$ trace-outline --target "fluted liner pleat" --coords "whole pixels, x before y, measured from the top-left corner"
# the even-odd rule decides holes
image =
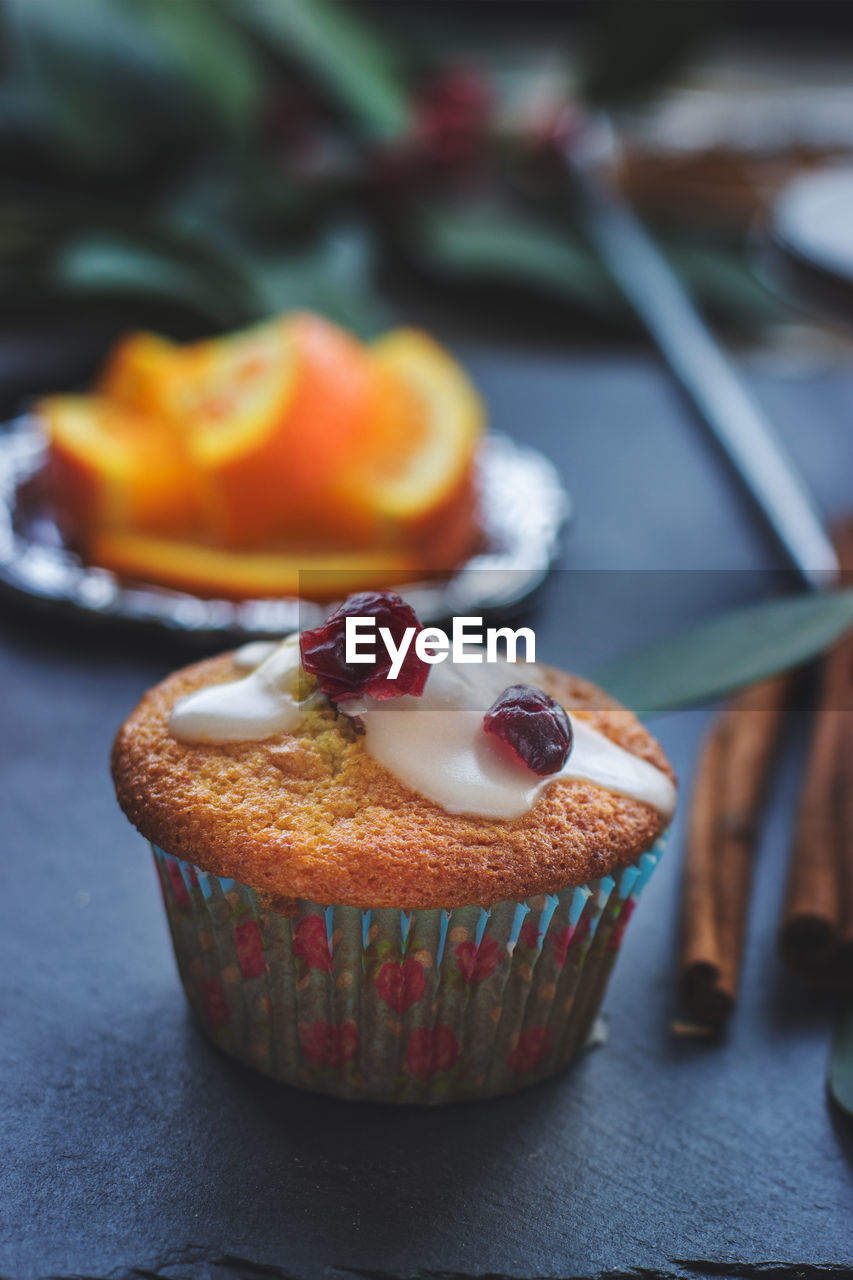
[[[527,1086],[567,1066],[586,1044],[629,918],[660,854],[661,844],[615,875],[519,902],[407,913],[389,909],[362,910],[301,900],[292,917],[269,912],[246,885],[216,877],[153,848],[180,974],[189,1003],[209,1038],[226,1052],[284,1083],[346,1098],[429,1105],[495,1096]]]

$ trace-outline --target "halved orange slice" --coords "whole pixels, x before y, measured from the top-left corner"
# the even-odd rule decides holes
[[[306,526],[314,526],[322,541],[322,494],[327,488],[331,468],[346,464],[370,403],[371,369],[365,350],[358,341],[321,317],[303,313],[207,346],[189,373],[197,391],[193,405],[187,405],[186,431],[190,457],[210,492],[213,534],[227,547],[261,548],[284,538],[306,536]]]
[[[129,333],[115,345],[97,381],[96,390],[109,399],[133,411],[160,417],[172,414],[175,408],[172,401],[183,371],[182,348],[164,337],[144,331]]]
[[[415,551],[437,569],[452,567],[471,550],[479,536],[474,461],[484,422],[484,409],[478,393],[458,363],[429,336],[418,331],[401,329],[391,333],[372,345],[371,356],[378,374],[369,425],[353,463],[338,477],[335,499],[341,521],[346,517],[364,540],[377,545],[395,545]]]
[[[414,330],[398,329],[372,345],[372,358],[410,390],[421,410],[412,426],[409,448],[372,456],[362,478],[367,500],[380,514],[408,522],[439,506],[465,477],[482,433],[485,415],[481,398],[457,361],[427,334]]]
[[[188,472],[172,432],[157,423],[100,397],[68,395],[45,398],[37,408],[48,442],[47,479],[53,505],[63,526],[74,536],[85,535],[86,530],[97,527],[128,526],[150,532],[187,530],[195,525],[198,513],[192,474]]]
[[[162,429],[171,429],[183,452],[187,469],[193,471],[202,510],[200,535],[217,537],[225,543],[250,543],[268,538],[272,515],[264,489],[273,474],[285,474],[281,452],[288,411],[295,387],[295,350],[284,322],[277,318],[238,333],[181,346],[145,332],[130,334],[117,345],[98,384],[103,395],[116,403],[156,418]],[[275,512],[286,506],[279,482],[273,503]]]
[[[418,577],[423,570],[411,556],[391,551],[256,551],[242,552],[207,546],[195,542],[147,536],[131,532],[111,531],[94,534],[87,551],[92,562],[110,569],[125,579],[158,584],[208,597],[217,596],[235,599],[302,595],[314,599],[339,599],[354,591],[386,588]]]

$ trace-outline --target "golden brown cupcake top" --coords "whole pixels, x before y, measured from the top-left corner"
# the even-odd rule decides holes
[[[142,834],[166,851],[213,874],[246,883],[276,910],[288,911],[299,897],[322,904],[423,909],[521,899],[606,875],[631,862],[651,846],[668,823],[668,817],[646,803],[586,781],[558,778],[547,786],[529,811],[511,821],[451,813],[404,785],[369,754],[357,724],[322,698],[309,707],[297,729],[262,741],[190,744],[176,740],[168,728],[174,702],[198,689],[238,679],[243,674],[230,654],[186,667],[148,692],[117,734],[111,764],[120,805]],[[674,777],[660,747],[634,716],[587,681],[538,664],[535,681],[571,714],[628,751]]]

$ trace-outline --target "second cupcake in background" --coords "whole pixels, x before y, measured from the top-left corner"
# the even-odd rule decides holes
[[[121,806],[154,848],[181,978],[192,1008],[210,1038],[224,1050],[283,1082],[349,1098],[420,1104],[484,1098],[531,1084],[570,1063],[588,1039],[628,920],[655,863],[676,799],[672,772],[660,748],[632,714],[585,681],[545,666],[511,662],[428,663],[414,649],[421,625],[408,605],[389,592],[354,596],[319,628],[262,650],[255,646],[181,670],[148,693],[117,734],[112,770]],[[346,619],[365,619],[363,634],[387,630],[373,663],[346,661]],[[408,633],[406,657],[392,661]]]

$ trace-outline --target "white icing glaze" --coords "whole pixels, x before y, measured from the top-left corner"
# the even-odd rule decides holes
[[[297,677],[301,669],[298,634],[272,646],[272,652],[248,675],[239,681],[203,688],[178,701],[171,711],[169,727],[174,737],[187,742],[225,742],[264,739],[297,729],[308,706],[318,702],[322,695],[315,693],[300,702],[295,695]]]
[[[237,649],[233,656],[234,665],[241,671],[251,671],[270,656],[281,642],[277,641],[266,641],[261,640],[249,642]]]
[[[585,780],[649,804],[669,818],[675,810],[676,789],[666,774],[594,730],[580,715],[572,714],[573,748],[563,770],[545,777],[537,776],[517,761],[505,746],[483,731],[483,716],[500,692],[513,683],[537,683],[541,678],[535,665],[520,670],[503,660],[497,663],[458,667],[447,661],[432,668],[422,698],[407,696],[380,702],[367,698],[341,703],[341,710],[363,717],[368,752],[405,784],[453,813],[508,819],[527,813],[547,786],[556,780]]]
[[[533,774],[493,737],[483,732],[482,716],[502,690],[515,683],[539,684],[542,676],[534,665],[518,668],[502,659],[496,663],[453,665],[449,660],[431,667],[423,697],[406,696],[380,701],[366,696],[341,703],[341,710],[363,720],[366,750],[403,783],[453,813],[510,820],[530,810],[546,787],[557,780],[584,780],[649,804],[669,819],[675,808],[676,788],[665,773],[598,733],[579,713],[572,714],[573,748],[563,770],[543,778]],[[238,681],[200,690],[175,704],[169,724],[173,735],[189,743],[260,740],[297,729],[305,710],[323,697],[316,693],[300,702],[295,696],[299,659],[298,636],[292,636],[274,648],[249,675]],[[244,666],[265,652],[251,644],[242,650]]]

